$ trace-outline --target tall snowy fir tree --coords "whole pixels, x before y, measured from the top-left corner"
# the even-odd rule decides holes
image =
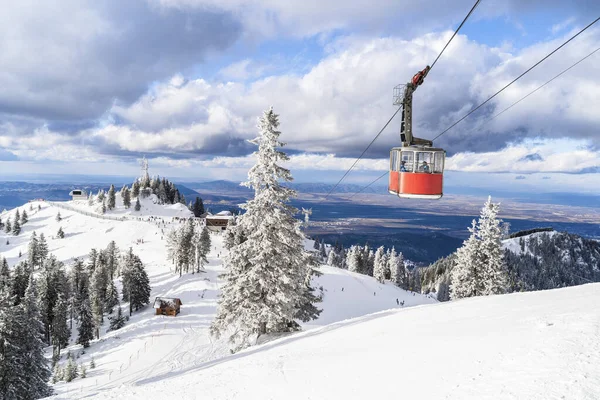
[[[502,245],[502,241],[503,233],[501,223],[503,222],[497,218],[500,204],[493,204],[490,196],[482,209],[478,223],[477,237],[480,241],[479,254],[483,268],[482,274],[483,286],[483,295],[501,294],[506,292],[508,281],[507,267],[503,258],[504,252]]]
[[[11,279],[11,275],[7,260],[4,258],[0,258],[0,290],[6,290],[10,292],[12,283]]]
[[[38,298],[35,280],[31,276],[29,282],[24,298],[20,306],[21,310],[16,310],[19,315],[14,318],[22,318],[24,330],[20,333],[20,349],[23,355],[23,362],[21,369],[26,381],[26,389],[19,398],[30,399],[36,399],[50,395],[52,391],[48,384],[51,373],[48,363],[44,355],[43,326],[40,320],[40,311],[38,307]]]
[[[130,188],[125,187],[122,194],[123,205],[127,208],[130,208],[131,204],[131,193],[129,189]]]
[[[385,274],[387,267],[387,260],[385,254],[385,250],[383,246],[380,246],[377,250],[375,254],[374,265],[373,277],[380,283],[384,283],[385,278]]]
[[[201,232],[197,232],[194,238],[193,242],[195,250],[196,268],[196,272],[204,271],[204,265],[208,263],[207,257],[210,250],[211,245],[211,241],[209,232],[207,227],[203,227]]]
[[[81,303],[79,311],[79,319],[78,336],[77,343],[82,345],[85,348],[89,347],[89,343],[94,337],[94,324],[90,301],[86,297]]]
[[[130,313],[135,310],[136,311],[148,304],[151,290],[149,279],[142,262],[138,256],[134,254],[131,248],[123,260],[124,265],[122,277],[123,287],[123,299],[129,301],[130,305]]]
[[[114,209],[116,205],[116,200],[115,189],[114,185],[111,185],[109,190],[108,193],[108,197],[107,208],[110,210]]]
[[[39,246],[37,236],[35,230],[31,236],[28,246],[28,250],[27,254],[28,258],[28,263],[35,269],[39,264],[39,258],[40,260],[39,251]]]
[[[19,399],[20,393],[24,393],[27,389],[26,378],[23,374],[23,367],[25,355],[23,353],[23,344],[21,336],[24,329],[24,322],[19,313],[14,312],[13,307],[13,299],[8,290],[0,288],[0,399]]]
[[[291,331],[298,328],[295,320],[301,305],[307,301],[306,280],[310,273],[309,256],[304,249],[304,236],[300,229],[300,222],[293,217],[297,210],[288,204],[290,199],[296,195],[295,191],[280,185],[280,179],[287,182],[292,180],[291,172],[276,163],[288,160],[287,155],[276,149],[284,145],[279,139],[280,133],[277,129],[279,125],[278,117],[271,108],[264,113],[259,123],[260,135],[251,142],[258,145],[257,162],[248,173],[248,180],[245,185],[254,189],[255,194],[253,199],[244,204],[245,213],[240,218],[238,224],[247,234],[246,240],[232,247],[224,262],[226,273],[216,317],[210,331],[217,336],[232,333],[229,337],[234,351],[249,345],[253,337],[270,333]]]
[[[54,319],[53,319],[51,336],[52,338],[53,351],[56,356],[60,355],[61,349],[67,347],[71,332],[67,323],[68,311],[67,303],[61,293],[56,302],[53,311]]]
[[[43,233],[41,233],[39,237],[38,246],[38,266],[41,266],[46,260],[48,256],[49,252],[48,246],[45,237]]]
[[[452,268],[450,294],[452,300],[456,299],[481,295],[484,291],[482,272],[483,267],[480,261],[479,252],[480,243],[477,239],[477,228],[476,221],[472,220],[472,225],[469,229],[471,235],[456,252],[456,257],[454,267]]]

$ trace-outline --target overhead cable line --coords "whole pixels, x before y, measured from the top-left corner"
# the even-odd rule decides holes
[[[455,31],[451,38],[449,40],[444,47],[432,64],[430,68],[430,70],[432,69],[440,57],[453,39],[473,12],[475,9],[479,4],[481,0],[477,0],[469,12]]]
[[[459,123],[486,104],[495,97],[518,80],[536,67],[555,53],[574,39],[597,22],[600,20],[600,16],[584,28],[570,38],[569,39],[540,60],[513,80],[487,99],[451,125],[431,140],[434,141],[447,132]]]
[[[374,138],[346,172],[328,193],[325,197],[326,200],[334,191],[350,172],[361,159],[368,150],[379,137],[385,129],[397,114],[401,108],[398,108],[393,114],[389,120]],[[438,55],[431,66],[429,70],[430,71],[444,52],[450,43],[479,4],[481,0],[477,0],[469,12],[455,31],[444,47]]]
[[[559,73],[550,79],[504,109],[490,118],[485,121],[480,125],[472,131],[477,130],[494,119],[498,117],[516,105],[541,89],[573,68],[593,55],[600,50],[600,46],[587,55]],[[363,192],[369,187],[390,173],[387,171],[383,174],[357,192],[352,195],[349,199],[350,199]]]

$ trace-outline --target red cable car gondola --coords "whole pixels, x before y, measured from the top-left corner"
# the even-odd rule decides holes
[[[422,84],[430,68],[429,66],[417,73],[407,85],[399,85],[394,88],[394,105],[400,105],[402,109],[401,136],[402,147],[393,148],[390,153],[389,193],[394,194],[402,198],[440,199],[443,195],[443,174],[445,158],[445,151],[440,148],[432,148],[432,141],[416,138],[412,134],[412,95],[416,88]]]

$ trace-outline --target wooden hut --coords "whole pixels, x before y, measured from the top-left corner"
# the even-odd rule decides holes
[[[179,298],[174,298],[156,297],[154,303],[154,308],[156,311],[156,315],[160,315],[175,316],[180,313],[180,306],[183,304]]]

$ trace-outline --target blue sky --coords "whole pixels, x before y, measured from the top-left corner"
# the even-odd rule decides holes
[[[292,157],[289,166],[297,180],[335,182],[395,110],[390,102],[393,86],[402,83],[433,60],[473,3],[469,1],[419,1],[313,0],[283,2],[272,0],[131,0],[126,7],[117,0],[103,2],[64,0],[61,8],[26,0],[6,5],[0,19],[0,88],[0,180],[35,174],[136,175],[140,158],[145,155],[155,173],[189,180],[244,179],[252,160],[253,147],[246,142],[256,135],[256,118],[271,104],[280,116],[282,136]],[[449,185],[481,187],[508,185],[522,191],[567,189],[587,193],[593,185],[600,185],[599,116],[600,51],[542,90],[490,123],[487,119],[594,50],[600,42],[599,23],[481,110],[435,142],[448,150]],[[587,0],[483,1],[414,96],[416,136],[432,137],[600,15],[600,6]],[[386,169],[389,148],[398,144],[399,121],[394,121],[347,180],[365,183]]]

